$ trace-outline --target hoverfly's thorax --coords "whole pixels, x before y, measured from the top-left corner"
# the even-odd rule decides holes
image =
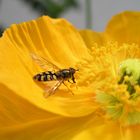
[[[51,68],[50,71],[48,71],[36,74],[33,78],[35,81],[45,82],[46,81],[57,81],[52,88],[51,88],[45,91],[50,94],[49,95],[49,96],[53,94],[54,94],[54,93],[59,86],[63,83],[69,90],[70,92],[70,89],[66,86],[65,81],[67,81],[71,83],[76,83],[75,80],[74,74],[76,70],[73,68],[65,69],[61,69],[57,66],[49,61],[41,57],[36,55],[37,54],[31,54],[32,58],[41,68],[46,70],[47,67],[50,67]],[[56,72],[51,72],[54,70],[56,70]],[[72,82],[69,81],[71,80]],[[71,93],[73,94],[72,91]]]
[[[70,78],[71,78],[71,74],[69,70],[70,69],[65,69],[58,71],[56,74],[58,79],[62,79],[66,80]]]

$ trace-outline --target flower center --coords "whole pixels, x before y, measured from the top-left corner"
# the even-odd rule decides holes
[[[96,97],[97,101],[101,104],[101,108],[106,111],[106,117],[109,118],[116,120],[118,120],[125,125],[139,124],[140,122],[140,60],[138,59],[128,59],[122,62],[121,63],[119,69],[118,76],[107,88],[102,91],[103,90],[99,90]]]
[[[120,45],[116,42],[106,42],[103,46],[99,46],[95,43],[92,44],[92,48],[90,48],[91,56],[90,60],[85,59],[77,63],[77,67],[79,71],[76,78],[79,89],[82,89],[82,93],[86,93],[87,96],[90,94],[89,98],[93,100],[96,99],[98,109],[97,113],[102,114],[107,120],[112,119],[118,121],[123,125],[140,124],[140,59],[135,59],[140,57],[140,49],[139,45],[135,44],[124,44]]]

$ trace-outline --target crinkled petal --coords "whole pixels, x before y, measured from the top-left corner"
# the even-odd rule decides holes
[[[50,119],[54,117],[57,117],[58,115],[50,113],[40,108],[29,102],[15,93],[15,92],[5,86],[6,85],[0,84],[0,119],[0,128],[7,128],[11,126],[14,126],[22,124],[33,121],[46,119]]]
[[[90,48],[94,46],[95,44],[102,45],[103,44],[105,39],[104,40],[104,36],[103,33],[95,32],[91,30],[81,30],[79,31],[81,35],[81,36],[83,39],[87,47]]]
[[[98,139],[101,140],[99,139],[106,140],[139,140],[139,133],[140,129],[139,126],[135,127],[135,125],[132,129],[132,127],[128,128],[130,127],[124,127],[120,126],[120,124],[116,122],[107,122],[103,123],[101,120],[102,124],[98,124],[98,126],[95,122],[92,127],[88,127],[88,128],[82,131],[78,135],[77,134],[73,140],[94,140]]]
[[[24,139],[29,140],[47,140],[45,139],[54,140],[71,140],[82,131],[85,129],[94,122],[95,114],[93,114],[83,117],[76,118],[66,117],[54,114],[37,107],[33,104],[15,94],[14,92],[4,86],[4,85],[0,84],[0,114],[1,112],[0,121],[0,139],[5,140],[9,140],[11,139],[16,140],[20,140]]]
[[[132,125],[134,126],[130,126],[126,128],[124,128],[124,138],[127,140],[139,140],[140,134],[139,135],[140,129],[140,125]]]
[[[70,23],[63,19],[53,19],[46,16],[43,16],[43,17],[27,22],[22,23],[17,25],[13,25],[8,29],[4,32],[3,38],[9,41],[9,44],[14,47],[12,48],[19,49],[20,49],[25,52],[31,53],[35,53],[42,56],[48,60],[54,60],[60,67],[60,68],[73,66],[75,64],[76,60],[80,59],[83,57],[87,57],[89,56],[88,51],[79,33],[78,32]]]
[[[105,30],[105,34],[107,38],[105,39],[112,41],[110,40],[117,41],[120,43],[136,43],[140,44],[140,37],[139,39],[140,33],[140,26],[139,28],[140,22],[140,12],[136,12],[126,11],[124,12],[119,14],[113,17],[111,20],[108,24]]]
[[[36,20],[19,24],[20,25],[14,25],[8,29],[6,31],[3,36],[0,40],[0,78],[1,83],[11,90],[17,95],[22,97],[38,107],[48,111],[68,116],[81,116],[89,114],[93,111],[94,106],[88,107],[89,102],[84,102],[81,100],[85,97],[81,97],[79,101],[78,95],[73,96],[69,93],[67,88],[63,84],[59,89],[54,96],[48,97],[50,98],[45,99],[43,95],[44,91],[44,86],[43,88],[39,86],[33,80],[33,76],[37,73],[39,73],[38,69],[33,60],[30,53],[34,53],[44,57],[45,58],[61,67],[62,68],[73,67],[77,60],[81,59],[83,57],[89,57],[88,50],[85,45],[84,42],[78,32],[71,24],[66,21],[62,19],[53,19],[44,16]],[[73,108],[74,105],[75,111]]]

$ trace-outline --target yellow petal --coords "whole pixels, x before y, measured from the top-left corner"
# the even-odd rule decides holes
[[[93,126],[89,127],[86,129],[82,131],[73,138],[73,140],[94,140],[98,139],[101,140],[99,139],[108,140],[139,140],[139,130],[140,130],[139,126],[135,127],[136,126],[132,127],[123,127],[119,125],[121,124],[114,122],[102,122],[101,120],[101,123],[96,124],[96,121],[94,125],[93,123]]]
[[[47,139],[65,139],[66,137],[70,138],[74,135],[79,132],[79,125],[83,125],[87,120],[88,122],[88,118],[84,117],[72,119],[73,118],[67,118],[50,113],[39,108],[30,103],[17,95],[12,91],[11,90],[6,88],[5,86],[0,84],[0,114],[1,112],[0,121],[0,139],[7,140],[11,139],[18,140],[25,139],[29,140],[34,139],[38,140]]]
[[[104,38],[103,33],[95,32],[91,30],[83,30],[79,31],[84,41],[88,48],[90,48],[96,44],[102,45],[104,41]]]
[[[110,42],[112,40],[118,41],[120,43],[136,43],[140,44],[140,37],[139,39],[140,33],[140,26],[139,28],[140,22],[140,12],[135,12],[128,11],[121,13],[113,17],[109,23],[108,24],[106,28],[105,33],[108,41],[109,38]]]
[[[91,118],[94,118],[94,114],[88,116],[76,118],[73,118],[65,117],[50,113],[35,106],[31,103],[15,94],[13,91],[0,84],[0,114],[1,112],[0,121],[0,139],[5,140],[9,140],[11,139],[16,140],[20,140],[24,139],[29,140],[42,140],[46,139],[53,140],[53,139],[58,140],[70,140],[81,131],[83,131],[89,124],[89,120],[90,122],[95,121]]]
[[[18,25],[14,25],[8,29],[6,31],[3,36],[0,40],[0,82],[11,90],[17,95],[22,97],[33,104],[40,108],[56,113],[68,116],[79,116],[86,115],[92,112],[95,107],[93,106],[90,107],[86,105],[90,103],[88,101],[83,103],[82,99],[78,100],[78,95],[73,97],[68,91],[66,87],[62,86],[62,90],[56,92],[55,96],[45,99],[43,95],[45,89],[40,87],[33,81],[33,76],[38,72],[34,63],[31,57],[31,53],[35,53],[40,55],[52,62],[53,62],[62,68],[73,67],[77,60],[83,57],[89,57],[88,50],[85,45],[81,37],[78,32],[71,24],[66,21],[62,19],[52,19],[48,17],[44,17],[28,22],[22,23]],[[71,97],[73,100],[71,101]],[[72,108],[75,107],[75,109]]]
[[[17,25],[12,25],[9,29],[5,31],[2,39],[5,38],[9,41],[10,45],[18,49],[22,49],[21,51],[33,53],[36,53],[40,55],[45,57],[47,59],[51,60],[55,60],[58,65],[62,67],[67,67],[72,66],[75,64],[76,60],[83,57],[87,57],[89,56],[88,51],[79,33],[78,32],[70,23],[63,19],[52,19],[46,16],[43,16],[43,17],[27,22],[22,23]]]
[[[125,128],[124,133],[124,137],[125,135],[126,140],[139,140],[140,133],[139,135],[140,129],[140,125],[135,125],[133,126],[132,126]]]
[[[0,85],[0,114],[1,112],[0,121],[0,128],[4,127],[7,128],[11,126],[15,126],[18,125],[32,121],[34,121],[44,119],[49,119],[53,117],[55,117],[58,115],[50,113],[44,110],[39,108],[33,104],[29,102],[15,93],[11,90],[6,87],[5,85],[1,84]]]
[[[106,140],[125,140],[122,137],[119,126],[119,124],[117,124],[110,122],[103,123],[103,122],[102,120],[99,124],[99,121],[96,125],[96,123],[92,125],[94,126],[89,127],[82,132],[77,135],[74,140],[91,140],[96,139],[94,140],[98,139],[101,140],[99,139]]]

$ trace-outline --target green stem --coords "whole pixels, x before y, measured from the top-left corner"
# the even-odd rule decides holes
[[[86,10],[86,28],[91,29],[92,29],[92,8],[91,10],[92,5],[92,1],[90,0],[85,0]]]

